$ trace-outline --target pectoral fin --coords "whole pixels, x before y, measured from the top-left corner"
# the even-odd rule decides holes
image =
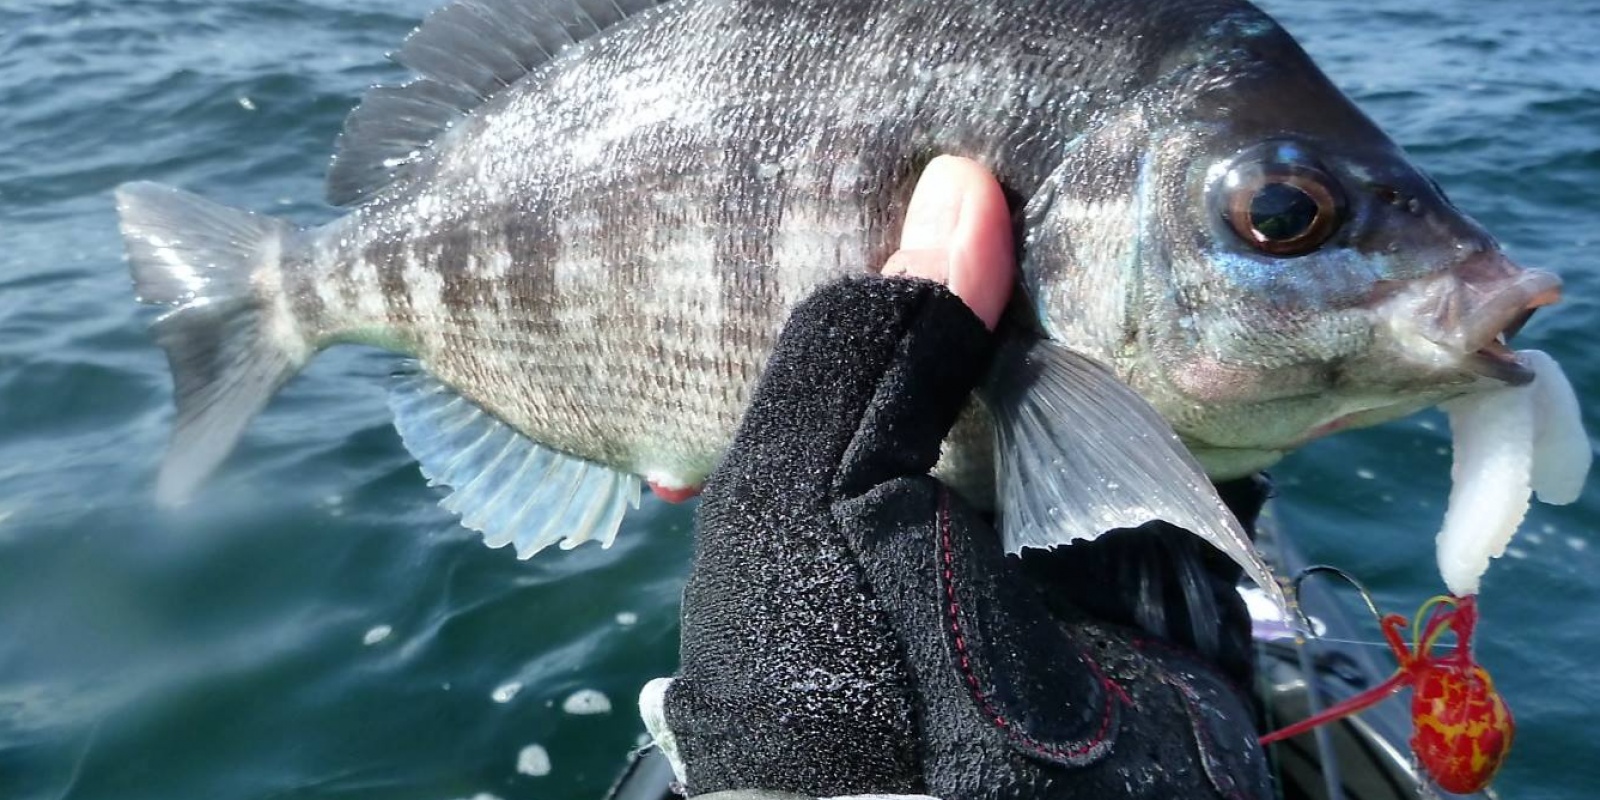
[[[1153,407],[1098,362],[1048,341],[1014,339],[1001,348],[984,395],[997,427],[997,501],[1004,544],[1009,553],[1028,548],[1047,549],[1077,541],[1089,541],[1112,529],[1133,528],[1157,518],[1189,531],[1227,554],[1282,608],[1288,607],[1280,585],[1204,472],[1168,424]]]

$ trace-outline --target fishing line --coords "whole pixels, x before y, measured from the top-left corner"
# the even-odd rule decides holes
[[[1313,643],[1321,643],[1355,645],[1384,649],[1388,649],[1389,645],[1385,642],[1381,641],[1347,639],[1334,637],[1320,637],[1308,636],[1303,641],[1308,644]]]

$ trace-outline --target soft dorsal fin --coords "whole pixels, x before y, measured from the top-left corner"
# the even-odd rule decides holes
[[[347,118],[327,181],[328,202],[342,206],[363,203],[390,184],[402,179],[454,122],[530,72],[547,63],[568,46],[595,35],[632,16],[661,4],[665,0],[457,0],[429,16],[407,39],[393,59],[417,73],[417,78],[401,86],[374,87]]]

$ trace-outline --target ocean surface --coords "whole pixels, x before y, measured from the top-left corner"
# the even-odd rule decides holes
[[[677,592],[690,555],[691,510],[647,500],[609,551],[590,546],[522,562],[486,547],[441,509],[390,425],[383,394],[393,357],[349,348],[326,354],[277,398],[197,502],[176,513],[153,505],[152,482],[172,417],[167,364],[144,330],[155,313],[134,303],[109,195],[121,181],[155,179],[310,226],[332,218],[321,183],[341,121],[368,85],[403,78],[385,58],[436,0],[0,0],[0,800],[323,798],[405,800],[596,798],[641,734],[634,701],[641,683],[675,669]],[[1600,286],[1592,263],[1600,234],[1600,4],[1592,0],[1274,1],[1268,4],[1346,90],[1520,260],[1566,277],[1567,302],[1538,315],[1517,343],[1556,355],[1585,399],[1600,391]],[[1498,785],[1509,799],[1580,798],[1600,790],[1600,578],[1594,529],[1600,492],[1566,508],[1535,506],[1521,535],[1486,578],[1479,652],[1520,721],[1515,749]],[[1320,441],[1279,466],[1279,519],[1307,552],[1363,577],[1386,606],[1406,612],[1440,589],[1431,548],[1449,486],[1448,432],[1439,414]]]

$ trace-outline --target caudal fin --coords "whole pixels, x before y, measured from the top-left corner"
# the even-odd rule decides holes
[[[288,223],[258,214],[228,208],[189,193],[153,183],[131,183],[116,189],[117,209],[139,301],[173,307],[152,328],[156,341],[166,350],[174,380],[177,415],[171,445],[159,476],[157,500],[168,505],[183,503],[233,448],[248,422],[309,357],[310,347],[285,325],[269,326],[268,310],[278,303],[266,287],[277,287],[280,256],[295,232]]]

